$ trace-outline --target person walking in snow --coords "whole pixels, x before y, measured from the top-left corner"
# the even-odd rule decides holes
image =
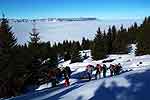
[[[122,68],[121,64],[120,63],[116,65],[116,75],[119,75]]]
[[[64,74],[65,83],[64,83],[66,87],[70,85],[69,78],[67,74]]]
[[[117,69],[118,65],[116,63],[114,66],[114,75],[117,75]]]
[[[99,64],[96,65],[96,71],[95,78],[96,80],[98,75],[100,79],[101,78],[102,66]]]
[[[69,78],[67,71],[66,67],[65,69],[64,67],[63,72],[65,81],[64,84],[65,86],[69,86],[70,85]]]
[[[60,68],[56,68],[55,73],[56,71],[56,75],[57,83],[59,83],[59,82],[62,78],[62,72]]]
[[[110,70],[110,76],[113,76],[115,72],[115,66],[112,64],[111,63],[109,68]]]
[[[69,66],[65,66],[67,67],[65,68],[69,78],[71,77],[71,70]]]
[[[102,68],[103,72],[103,77],[105,78],[106,77],[107,67],[104,63]]]
[[[91,80],[92,76],[92,66],[90,65],[89,64],[86,68],[87,76],[88,74],[88,79]]]
[[[56,74],[54,70],[55,69],[51,70],[50,70],[48,74],[49,77],[52,85],[52,87],[56,87],[56,82],[57,84],[56,79]]]

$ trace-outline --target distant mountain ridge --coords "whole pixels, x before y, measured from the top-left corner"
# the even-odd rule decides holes
[[[90,17],[92,18],[89,17],[85,18],[80,17],[82,18],[49,18],[35,19],[9,19],[10,22],[17,22],[15,23],[24,22],[54,22],[59,21],[57,22],[68,21],[88,21],[93,20],[91,21],[96,20],[98,19],[93,17],[94,18]],[[0,18],[0,20],[1,20],[1,19]]]

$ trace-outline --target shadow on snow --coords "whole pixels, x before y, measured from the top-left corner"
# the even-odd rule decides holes
[[[53,96],[49,97],[45,99],[41,99],[44,100],[58,100],[62,98],[62,96],[63,96],[68,93],[71,92],[71,91],[76,89],[84,85],[75,85],[71,87],[70,87],[67,89]]]
[[[147,71],[140,73],[136,73],[128,75],[125,77],[128,81],[130,84],[130,86],[128,87],[121,87],[117,86],[117,83],[116,82],[112,82],[111,85],[111,87],[106,88],[105,85],[107,83],[103,82],[103,83],[96,91],[94,96],[91,98],[89,99],[92,100],[101,100],[99,99],[104,100],[149,100],[150,98],[150,93],[149,95],[150,87],[150,70],[147,70]]]

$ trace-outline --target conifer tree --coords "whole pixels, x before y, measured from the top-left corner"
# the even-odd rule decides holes
[[[2,73],[2,70],[7,69],[13,69],[13,65],[9,64],[13,62],[12,60],[12,56],[13,50],[16,46],[17,42],[17,40],[14,35],[14,34],[11,30],[11,26],[10,28],[9,23],[7,19],[6,19],[4,15],[3,16],[0,26],[0,56],[1,54],[0,58],[0,61],[1,69],[0,69]],[[11,74],[7,76],[8,77],[12,76],[11,75]],[[10,70],[9,72],[11,73]]]
[[[11,26],[10,28],[9,23],[7,19],[7,17],[6,19],[4,14],[3,16],[0,27],[0,48],[6,48],[4,49],[8,48],[7,49],[15,47],[17,43],[17,39],[16,39],[14,34],[11,30]]]
[[[78,40],[78,42],[73,41],[72,51],[71,56],[71,63],[80,62],[82,61],[81,56],[79,51],[81,50],[80,44]]]
[[[113,47],[112,46],[112,30],[110,26],[107,33],[107,42],[108,50],[108,54],[111,54],[112,52]]]
[[[36,31],[38,30],[35,28],[35,24],[32,30],[32,33],[28,33],[30,34],[30,39],[29,46],[31,46],[33,48],[38,48],[40,39],[39,34],[40,33]]]
[[[106,55],[108,52],[108,42],[107,35],[104,29],[103,36],[104,48]]]
[[[82,45],[81,43],[82,50],[89,50],[90,48],[90,40],[89,39],[85,39],[85,37],[83,37],[82,40]]]
[[[137,55],[150,54],[150,44],[149,46],[150,42],[150,38],[149,40],[150,33],[149,35],[150,31],[150,15],[148,18],[147,16],[141,25],[138,30],[140,30],[138,32],[137,45],[138,49],[137,50]]]
[[[115,41],[117,40],[117,30],[114,24],[112,27],[112,37],[111,35],[112,39],[111,42],[112,40],[112,53],[116,53],[115,52],[117,48],[115,49],[116,44],[117,45]]]
[[[1,21],[0,28],[0,78],[1,82],[0,84],[2,86],[4,87],[0,87],[0,93],[0,97],[8,97],[15,96],[19,94],[20,94],[22,86],[23,86],[23,81],[26,70],[27,71],[24,65],[26,64],[24,62],[23,64],[22,54],[23,54],[20,49],[21,47],[22,46],[17,46],[17,39],[16,39],[14,34],[11,30],[11,28],[9,24],[9,21],[5,17],[3,14],[3,17]],[[6,91],[1,91],[3,89],[1,89],[2,88]]]
[[[93,45],[92,52],[93,59],[98,60],[104,58],[106,55],[106,53],[104,45],[103,36],[101,31],[99,27],[97,33],[98,34],[96,34]]]
[[[115,39],[113,42],[113,53],[118,53],[116,54],[121,53],[127,53],[127,47],[129,42],[128,41],[128,34],[126,30],[123,26],[123,24],[118,31]]]
[[[31,75],[28,80],[30,83],[28,84],[39,84],[37,83],[38,81],[39,75],[39,73],[40,75],[39,70],[41,66],[40,65],[42,61],[41,60],[42,56],[40,55],[42,55],[40,45],[41,44],[40,42],[39,31],[38,33],[35,25],[36,25],[36,24],[34,20],[33,25],[32,33],[28,33],[30,34],[30,40],[28,44],[30,55],[31,59],[30,57],[31,62],[30,60],[30,65],[28,69],[30,70]]]
[[[38,33],[36,27],[36,23],[34,20],[33,24],[33,28],[31,33],[29,33],[30,35],[30,41],[28,42],[28,46],[31,54],[32,56],[32,58],[39,59],[41,57],[40,46],[41,42],[40,44],[40,40],[39,31]]]

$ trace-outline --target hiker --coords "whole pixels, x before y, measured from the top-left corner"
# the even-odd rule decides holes
[[[71,70],[69,66],[65,66],[67,67],[65,68],[69,78],[71,77]]]
[[[120,63],[116,65],[116,75],[119,75],[121,70],[122,70],[122,67]]]
[[[56,74],[54,70],[50,70],[48,74],[50,75],[48,75],[52,84],[52,87],[56,87],[56,82],[57,84],[56,79]]]
[[[104,63],[102,68],[103,74],[104,79],[106,77],[107,67]]]
[[[68,74],[66,73],[64,73],[65,85],[65,86],[69,86],[70,85],[69,78]],[[65,68],[65,70],[66,70],[66,69]]]
[[[113,76],[115,72],[115,66],[112,64],[111,63],[109,68],[110,70],[110,76]]]
[[[89,64],[86,68],[87,76],[88,74],[88,79],[91,80],[92,76],[92,66],[90,65]]]
[[[117,69],[118,65],[116,63],[114,66],[114,75],[117,75]]]
[[[60,68],[56,68],[55,73],[56,71],[56,75],[57,83],[59,83],[59,82],[62,78],[62,73]]]
[[[65,84],[66,87],[70,85],[69,78],[67,74],[64,74]]]
[[[97,75],[99,75],[99,80],[101,78],[102,66],[99,64],[96,65],[96,70],[95,79],[97,79]]]
[[[68,73],[66,68],[64,68],[63,71],[65,81],[64,84],[65,86],[69,86],[70,85]]]

